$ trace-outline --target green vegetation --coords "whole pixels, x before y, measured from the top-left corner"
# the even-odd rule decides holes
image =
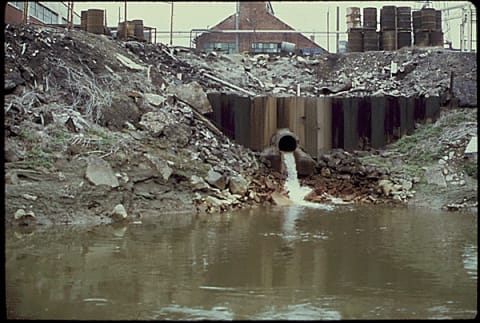
[[[390,145],[391,148],[404,155],[409,164],[418,165],[423,165],[431,163],[437,160],[441,157],[441,152],[442,148],[440,143],[436,139],[440,137],[442,131],[441,127],[430,124],[426,124],[417,129],[413,135],[401,137],[398,141]]]
[[[467,160],[463,165],[463,171],[470,176],[476,179],[478,179],[478,164],[477,160]]]

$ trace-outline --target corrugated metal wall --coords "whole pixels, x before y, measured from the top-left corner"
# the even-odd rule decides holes
[[[220,130],[233,140],[255,151],[260,151],[271,144],[271,140],[277,129],[288,128],[298,136],[300,143],[300,147],[314,158],[334,148],[340,148],[351,151],[369,148],[381,148],[405,135],[414,133],[415,123],[432,122],[438,118],[440,113],[440,97],[405,97],[383,96],[359,97],[282,97],[260,96],[253,98],[221,93],[209,93],[208,97],[213,109],[209,117]]]

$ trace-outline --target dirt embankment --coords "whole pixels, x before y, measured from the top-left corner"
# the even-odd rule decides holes
[[[161,44],[156,45],[134,42],[118,42],[107,37],[74,30],[8,24],[5,29],[5,50],[4,117],[6,222],[14,224],[107,223],[118,220],[139,221],[144,217],[174,212],[217,212],[271,202],[271,192],[283,190],[284,175],[272,172],[259,161],[259,155],[235,143],[219,132],[204,115],[210,109],[205,92],[222,90],[228,92],[233,90],[203,76],[207,72],[245,89],[259,93],[288,94],[296,90],[296,82],[306,82],[302,88],[307,95],[317,95],[324,84],[331,84],[337,70],[347,74],[346,63],[333,68],[331,74],[320,72],[332,66],[332,57],[243,57],[170,50]],[[438,198],[441,207],[451,204],[476,205],[476,161],[463,157],[463,152],[476,127],[475,109],[448,111],[436,124],[420,126],[415,135],[404,139],[384,152],[333,152],[319,160],[315,175],[303,181],[316,187],[310,199],[324,202],[336,197],[348,202],[416,204]],[[440,171],[446,182],[439,185],[446,193],[436,194],[438,183],[429,183],[425,173],[436,172],[428,167],[439,164],[443,167]],[[452,127],[433,152],[419,148],[420,143],[429,149],[444,127]],[[429,152],[429,160],[412,159],[412,151]],[[380,83],[371,79],[370,91],[378,91],[375,84]],[[363,85],[359,75],[348,74],[359,84]],[[401,89],[401,82],[392,82],[394,89]]]

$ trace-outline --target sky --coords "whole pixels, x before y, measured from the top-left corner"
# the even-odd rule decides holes
[[[309,37],[314,34],[316,42],[329,51],[336,51],[336,39],[333,33],[328,37],[320,32],[332,32],[336,30],[336,8],[339,7],[339,30],[345,33],[340,35],[339,40],[346,40],[346,8],[351,7],[377,7],[378,16],[383,5],[409,6],[413,9],[420,9],[424,1],[297,1],[271,1],[275,16],[297,30],[302,32]],[[207,29],[215,25],[236,11],[236,1],[173,1],[173,45],[182,46],[190,46],[192,37],[190,33],[192,29]],[[170,40],[171,12],[172,6],[170,1],[127,1],[127,20],[142,19],[145,26],[157,27],[158,41],[168,44]],[[107,26],[118,26],[120,14],[120,21],[124,21],[125,1],[93,2],[79,1],[74,3],[74,9],[79,15],[82,10],[93,9],[102,9],[107,11]],[[445,39],[451,40],[454,48],[460,48],[460,19],[451,19],[449,23],[449,31],[444,27]],[[467,3],[467,1],[430,1],[431,5],[436,9]],[[461,10],[454,10],[449,12],[451,16],[459,15]],[[474,40],[476,38],[474,26]]]

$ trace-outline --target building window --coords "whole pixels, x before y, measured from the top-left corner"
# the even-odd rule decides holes
[[[279,53],[281,50],[281,44],[279,43],[252,43],[251,48],[252,46],[252,52],[255,53]]]
[[[208,51],[217,51],[226,52],[230,54],[235,52],[236,50],[236,48],[235,43],[231,43],[229,42],[227,43],[206,43],[204,47],[205,50]]]
[[[22,1],[13,1],[8,3],[10,4],[16,8],[23,11],[24,7],[24,2]]]
[[[42,5],[37,2],[30,2],[29,5],[29,15],[41,21],[46,24],[54,24],[58,23],[58,15],[54,12],[46,7]]]

